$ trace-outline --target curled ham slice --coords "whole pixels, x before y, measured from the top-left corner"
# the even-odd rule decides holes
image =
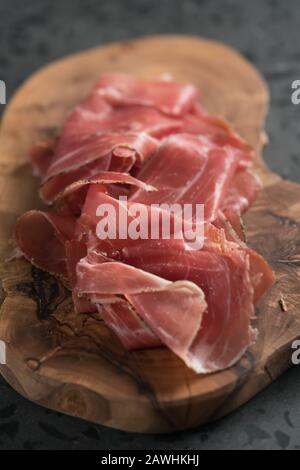
[[[125,264],[116,262],[109,262],[101,264],[91,264],[84,258],[77,265],[78,290],[85,294],[107,294],[122,295],[135,309],[143,320],[158,338],[172,350],[185,354],[199,329],[201,323],[202,315],[206,308],[206,304],[203,292],[194,284],[188,281],[170,282],[146,272]],[[180,326],[188,322],[186,329]],[[113,277],[117,282],[111,283]]]
[[[100,172],[95,176],[74,182],[68,186],[59,194],[55,198],[54,202],[61,206],[67,207],[75,215],[81,213],[82,207],[86,197],[87,192],[90,186],[103,187],[104,192],[112,191],[115,197],[117,191],[115,187],[112,188],[111,185],[124,185],[133,186],[146,191],[154,191],[157,189],[133,177],[126,173],[115,172],[111,171],[103,171],[105,172]]]
[[[123,74],[112,73],[103,75],[97,85],[99,95],[104,97],[113,103],[121,106],[132,105],[138,105],[146,107],[153,107],[167,114],[176,116],[184,114],[190,110],[198,97],[198,91],[192,84],[183,84],[177,83],[171,80],[160,79],[146,82],[135,78],[129,75]]]
[[[102,171],[112,170],[113,171],[128,171],[135,165],[140,165],[155,152],[157,145],[156,141],[145,134],[102,134],[93,136],[83,142],[81,146],[64,154],[57,153],[54,157],[43,178],[40,192],[41,196],[45,201],[50,202],[54,200],[61,191],[71,184],[81,179],[91,177]]]
[[[65,243],[73,238],[75,230],[76,219],[72,217],[62,216],[54,213],[32,210],[20,217],[17,223],[15,233],[17,244],[22,253],[32,264],[53,274],[59,277],[68,278],[68,273],[66,260]]]
[[[92,293],[122,295],[159,339],[184,360],[188,366],[201,373],[222,369],[224,365],[234,363],[242,355],[253,339],[254,332],[250,329],[250,321],[253,316],[252,289],[247,269],[247,259],[240,256],[240,252],[228,257],[228,264],[220,265],[219,260],[215,262],[215,272],[212,268],[214,263],[210,262],[199,267],[198,260],[194,260],[194,266],[180,262],[178,266],[186,272],[179,273],[173,253],[169,260],[174,263],[175,270],[167,270],[183,279],[188,270],[202,271],[202,283],[205,290],[197,288],[195,282],[185,281],[174,281],[170,284],[163,278],[151,275],[146,271],[134,268],[124,263],[112,262],[101,264],[90,264],[84,259],[77,264],[77,275],[79,290],[87,295]],[[235,288],[237,279],[243,287],[242,291],[237,295]],[[122,311],[118,311],[118,303],[114,303],[114,314],[122,318]],[[114,329],[115,333],[124,341],[124,332]],[[161,262],[157,265],[163,268],[162,253],[156,253]],[[203,298],[208,298],[208,310]],[[199,283],[199,273],[194,279]],[[116,279],[112,286],[111,277]],[[156,262],[152,260],[152,266]]]
[[[71,149],[66,153],[64,152],[56,154],[52,162],[42,180],[44,182],[51,178],[67,171],[73,171],[94,161],[103,158],[108,155],[112,158],[119,159],[134,158],[140,166],[148,156],[153,154],[157,147],[156,141],[144,133],[134,133],[122,134],[114,133],[104,134],[100,133],[98,134],[93,134],[83,141],[81,146]],[[131,166],[136,162],[131,162]]]
[[[253,302],[253,288],[249,274],[249,258],[246,252],[237,249],[233,244],[222,253],[205,251],[180,253],[177,248],[170,245],[161,249],[157,248],[139,256],[130,257],[130,252],[125,259],[125,263],[131,263],[145,270],[173,281],[179,279],[188,279],[200,287],[203,291],[208,304],[207,311],[203,317],[201,328],[188,357],[183,358],[189,364],[199,364],[193,368],[199,372],[203,372],[222,369],[225,363],[234,363],[237,359],[251,343],[253,338],[250,323],[254,315]],[[235,290],[238,282],[241,290]]]

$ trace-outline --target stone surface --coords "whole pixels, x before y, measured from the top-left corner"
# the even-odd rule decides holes
[[[265,76],[271,91],[271,105],[267,126],[270,142],[264,153],[265,159],[272,169],[289,179],[300,181],[300,165],[298,117],[300,113],[300,106],[291,104],[291,82],[300,78],[300,47],[298,41],[300,17],[299,1],[293,0],[286,2],[279,1],[211,0],[123,0],[49,1],[0,0],[0,79],[5,80],[9,98],[27,76],[48,62],[70,53],[109,42],[147,34],[176,33],[200,35],[222,41],[236,48],[250,60]],[[200,449],[286,449],[299,448],[300,416],[297,395],[300,385],[300,368],[295,367],[283,376],[274,384],[238,411],[214,424],[190,431],[170,435],[146,436],[116,431],[88,423],[40,408],[23,399],[0,379],[0,449]]]

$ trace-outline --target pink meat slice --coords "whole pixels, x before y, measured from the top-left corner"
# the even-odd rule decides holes
[[[54,153],[54,149],[56,144],[56,139],[48,139],[44,140],[39,140],[30,150],[29,155],[31,164],[36,175],[41,176],[45,174],[52,161]]]
[[[40,194],[43,200],[50,202],[54,200],[61,191],[71,184],[79,180],[91,177],[102,171],[113,170],[111,171],[125,172],[129,171],[134,165],[141,166],[145,160],[155,153],[157,146],[157,141],[142,132],[138,134],[104,134],[94,135],[83,141],[81,145],[73,149],[68,152],[56,153],[42,180],[42,184]]]
[[[44,178],[49,167],[55,162],[81,147],[88,138],[94,140],[98,134],[111,134],[146,133],[150,136],[161,138],[171,133],[180,131],[183,125],[182,119],[177,116],[188,111],[195,104],[197,97],[197,90],[191,85],[177,84],[173,82],[155,81],[146,83],[121,74],[110,74],[103,77],[94,87],[91,93],[80,103],[75,108],[67,119],[60,135],[49,147],[50,151],[47,150],[44,142],[34,149],[31,156],[32,163],[36,171]],[[112,90],[118,94],[117,104],[111,97]],[[125,102],[131,106],[119,106]],[[162,111],[166,111],[170,116],[164,115]],[[134,92],[136,99],[131,99]],[[106,80],[112,79],[111,84]]]
[[[97,188],[95,192],[105,192],[110,194],[111,190],[116,197],[117,187],[125,185],[129,187],[136,187],[144,190],[145,191],[155,191],[155,188],[137,179],[126,173],[115,172],[111,171],[103,171],[92,177],[76,181],[65,188],[61,193],[57,195],[54,201],[61,209],[62,207],[75,215],[80,215],[82,210],[84,201],[85,201],[88,190],[91,186],[95,186]],[[122,191],[120,191],[120,195],[122,195]]]
[[[253,302],[253,288],[249,273],[249,258],[246,252],[232,245],[222,252],[191,251],[179,252],[177,248],[169,244],[169,246],[145,251],[131,255],[130,250],[127,251],[124,262],[128,263],[172,281],[180,279],[186,279],[197,285],[203,290],[207,304],[207,310],[202,320],[201,328],[185,361],[199,372],[209,372],[228,367],[238,359],[253,340],[253,336],[250,324],[254,315]],[[134,303],[135,308],[139,311],[138,304]]]
[[[237,245],[249,255],[249,260],[250,278],[254,293],[253,298],[253,303],[256,304],[265,293],[273,284],[275,280],[274,273],[267,261],[262,256],[247,245],[240,235],[239,230],[236,229],[236,226],[232,226],[232,221],[226,218],[224,214],[220,212],[217,222],[218,227],[223,231],[226,237],[226,240],[234,242]],[[236,222],[237,219],[233,220]]]
[[[146,107],[153,107],[168,115],[179,116],[184,114],[190,110],[198,98],[198,91],[192,84],[183,84],[175,82],[171,78],[167,79],[160,79],[149,81],[140,80],[129,75],[118,73],[103,74],[96,87],[100,96],[104,97],[115,105],[123,106],[134,105],[140,105]]]
[[[15,233],[17,244],[22,253],[32,264],[57,276],[68,279],[68,273],[65,247],[65,243],[73,238],[75,232],[76,218],[69,216],[62,216],[52,212],[44,212],[36,210],[31,210],[20,217],[17,223]]]
[[[172,247],[174,255],[178,254],[178,260],[182,254],[184,260],[188,259],[185,255],[189,256],[196,251],[191,251],[191,246],[187,244],[183,233],[178,239],[174,238],[174,223],[175,215],[170,215],[170,234],[171,240],[162,240],[161,223],[160,219],[159,235],[158,239],[142,240],[120,239],[119,229],[117,224],[116,240],[99,240],[96,235],[90,237],[87,242],[89,251],[96,257],[106,256],[126,262],[130,262],[131,257],[143,260],[149,260],[149,252],[158,263],[166,266],[166,269],[172,269],[168,260],[164,261],[164,252],[168,252],[170,246]],[[250,264],[250,273],[251,281],[254,291],[255,303],[273,283],[274,279],[273,273],[270,267],[264,259],[258,254],[247,246],[237,235],[224,215],[220,218],[221,214],[219,214],[218,221],[218,228],[212,224],[206,223],[199,232],[203,240],[203,248],[200,252],[207,251],[215,251],[219,256],[224,255],[226,247],[233,246],[234,250],[239,249],[246,252],[249,256]],[[119,215],[120,209],[120,202],[112,198],[108,194],[101,192],[97,186],[91,186],[83,208],[79,223],[83,231],[90,234],[95,232],[98,218],[94,216],[99,205],[104,204],[109,204],[115,208],[115,213]],[[129,223],[135,218],[130,211],[132,202],[129,201],[127,207],[127,222]],[[165,212],[161,209],[156,209],[161,215]],[[155,253],[161,253],[161,262],[160,255],[156,257]],[[231,245],[228,245],[228,241],[235,242]]]
[[[201,221],[193,222],[183,222],[182,218],[177,216],[175,212],[170,212],[158,207],[153,207],[128,200],[118,200],[111,196],[97,185],[90,184],[81,213],[78,223],[81,231],[90,236],[87,242],[89,249],[99,250],[107,257],[121,255],[120,252],[141,243],[141,242],[147,247],[157,243],[161,245],[169,244],[170,238],[178,247],[190,249],[194,247],[201,248],[204,242],[205,223]],[[102,227],[109,223],[109,220],[113,220],[115,229],[113,233],[113,238],[105,233],[101,235]],[[138,234],[140,224],[143,229],[142,240],[139,235],[135,237],[133,231],[129,232],[132,227],[137,227]],[[109,207],[110,211],[114,211],[108,214],[105,209],[104,214],[98,213],[98,207]],[[168,219],[168,233],[163,231],[164,225],[163,219]],[[145,218],[140,218],[140,214],[144,214]],[[151,186],[149,192],[153,192]],[[103,222],[101,228],[99,224]]]
[[[254,315],[252,298],[253,292],[249,276],[248,259],[245,253],[237,251],[229,254],[221,260],[212,254],[199,252],[190,256],[188,260],[182,260],[182,255],[176,263],[176,253],[163,254],[156,251],[157,259],[153,259],[155,253],[149,253],[150,265],[144,260],[138,263],[147,269],[146,271],[118,262],[110,262],[102,264],[91,264],[82,259],[77,267],[78,288],[81,292],[89,295],[97,292],[101,294],[123,295],[154,334],[189,366],[199,373],[210,372],[228,367],[239,359],[254,338],[254,332],[249,325]],[[152,271],[176,279],[169,283],[160,276],[153,277],[148,273]],[[123,330],[113,329],[124,344]],[[118,312],[118,303],[114,303],[114,313],[122,318],[122,312]],[[200,307],[204,291],[207,307]],[[240,292],[236,291],[237,282],[242,288]],[[201,285],[200,289],[196,290],[196,283]],[[168,261],[169,269],[165,268]],[[112,283],[111,278],[117,279]],[[178,277],[181,281],[176,281]]]
[[[253,340],[253,332],[250,326],[251,320],[254,315],[253,302],[253,285],[249,273],[249,254],[242,246],[226,240],[223,230],[219,230],[213,226],[207,225],[205,233],[206,239],[204,250],[188,250],[182,240],[118,240],[100,241],[95,237],[96,246],[91,244],[89,248],[91,250],[82,267],[81,262],[77,266],[78,289],[88,297],[95,294],[98,287],[98,294],[112,296],[124,294],[130,305],[125,306],[128,315],[132,314],[132,307],[142,318],[150,330],[166,344],[189,365],[199,372],[206,372],[220,369],[235,362]],[[166,281],[176,282],[186,280],[197,286],[203,291],[208,306],[202,320],[200,331],[206,331],[204,336],[197,333],[198,339],[188,352],[169,345],[153,326],[148,316],[150,311],[154,311],[158,301],[157,298],[151,303],[152,296],[145,296],[146,292],[154,290],[156,286],[147,283],[149,272]],[[114,301],[111,313],[112,318],[103,318],[118,336],[125,347],[135,349],[140,347],[138,343],[127,341],[127,333],[115,327],[118,317],[120,322],[124,321],[124,312],[119,311],[119,304]],[[97,202],[106,202],[110,199],[106,194],[100,193]],[[86,205],[96,200],[95,193],[87,198]],[[134,317],[131,326],[141,329],[141,323],[136,324]],[[129,266],[136,268],[140,271],[130,271]],[[216,344],[220,345],[213,350],[210,344]],[[87,211],[91,209],[87,207],[83,211],[87,217]],[[143,296],[135,295],[143,289]],[[228,349],[228,336],[230,340],[230,349]],[[163,307],[158,303],[158,310]],[[87,271],[87,260],[90,264]],[[117,261],[112,261],[115,256]],[[116,206],[120,203],[115,201]]]
[[[197,90],[191,85],[179,84],[163,81],[143,82],[122,74],[109,74],[102,77],[100,81],[94,86],[90,94],[78,104],[65,121],[62,131],[56,142],[52,142],[49,146],[53,148],[52,157],[48,154],[46,159],[45,152],[45,141],[32,151],[31,160],[36,171],[43,177],[52,161],[81,146],[83,141],[92,136],[101,133],[105,134],[116,133],[141,133],[145,132],[149,135],[160,138],[170,133],[179,131],[183,124],[181,119],[177,115],[188,111],[195,104],[197,97]],[[119,93],[117,103],[113,103],[111,99],[112,90]],[[163,115],[165,109],[171,116]],[[131,106],[119,106],[125,102]],[[134,92],[135,98],[131,99]],[[111,84],[107,80],[112,80]]]
[[[240,158],[240,165],[244,167],[252,166],[253,154],[253,148],[235,132],[233,128],[221,117],[210,114],[197,102],[193,107],[190,113],[184,116],[183,123],[182,133],[201,135],[206,136],[219,146],[224,146],[229,145],[239,150]]]
[[[72,297],[74,305],[75,311],[78,313],[92,313],[97,311],[96,305],[88,298],[79,296],[76,286],[76,267],[79,261],[87,255],[87,247],[84,238],[72,238],[71,240],[67,240],[65,244],[66,261],[69,283],[72,290]]]
[[[60,138],[60,147],[64,147],[73,146],[74,142],[80,143],[86,136],[95,134],[100,132],[105,133],[118,132],[118,133],[141,132],[145,132],[155,138],[161,138],[173,132],[176,132],[182,128],[183,122],[181,118],[177,117],[171,117],[164,115],[158,110],[154,108],[132,105],[129,107],[124,107],[114,106],[102,97],[96,89],[90,96],[79,105],[75,109],[66,122]]]
[[[159,339],[178,355],[186,353],[200,327],[202,315],[206,308],[206,304],[202,290],[191,282],[186,281],[170,282],[162,278],[123,263],[115,262],[108,262],[100,264],[90,264],[87,259],[82,259],[77,266],[77,282],[78,290],[83,294],[88,295],[92,294],[121,295],[133,306],[142,319]]]
[[[102,318],[108,326],[115,334],[123,345],[128,350],[134,350],[147,348],[153,348],[159,346],[162,344],[159,338],[148,328],[146,324],[138,314],[130,303],[123,299],[118,299],[118,302],[101,304],[97,304],[98,310]]]
[[[221,207],[222,211],[228,216],[231,214],[240,215],[247,211],[256,199],[258,192],[262,189],[262,184],[257,175],[256,175],[249,169],[245,169],[247,170],[237,172],[235,175],[229,188],[228,188]]]
[[[146,193],[141,189],[134,192],[130,198],[131,201],[136,201],[146,204],[176,203],[193,204],[204,204],[205,220],[213,221],[216,217],[239,163],[237,152],[231,147],[219,147],[210,140],[184,134],[170,137],[165,141],[156,154],[143,168],[137,176],[141,180],[155,187],[158,191],[151,193]]]
[[[86,253],[86,245],[82,241],[80,237],[81,229],[75,216],[81,206],[85,196],[79,192],[87,190],[89,186],[94,188],[94,192],[91,192],[94,204],[96,201],[93,195],[97,193],[102,194],[108,191],[111,184],[123,184],[140,187],[147,191],[152,191],[156,189],[127,174],[115,172],[101,172],[94,178],[77,182],[67,188],[64,192],[60,194],[58,202],[68,204],[68,212],[65,207],[61,214],[53,212],[46,212],[35,210],[29,211],[19,218],[16,227],[16,240],[21,251],[25,257],[37,266],[59,276],[73,278],[71,273],[75,270],[67,267],[66,262],[70,263],[74,266]],[[95,218],[96,208],[95,204],[89,211],[94,210],[93,218]],[[69,256],[66,255],[66,246],[68,246]],[[81,256],[77,255],[81,252]],[[70,249],[74,247],[77,249]]]

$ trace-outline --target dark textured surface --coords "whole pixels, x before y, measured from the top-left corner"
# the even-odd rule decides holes
[[[270,143],[265,152],[265,159],[273,170],[290,179],[300,181],[299,125],[300,107],[291,103],[291,82],[300,78],[300,46],[298,41],[300,25],[300,5],[298,0],[281,1],[209,0],[128,0],[42,1],[0,0],[0,79],[5,80],[9,98],[20,83],[38,68],[53,60],[66,54],[109,42],[147,34],[164,33],[178,33],[200,35],[222,41],[236,48],[248,58],[264,75],[271,90],[271,107],[267,125]],[[0,449],[212,449],[284,449],[300,448],[300,409],[297,395],[300,385],[300,367],[295,367],[249,403],[236,412],[214,424],[191,431],[162,436],[144,436],[111,430],[43,409],[25,400],[17,394],[0,378]]]

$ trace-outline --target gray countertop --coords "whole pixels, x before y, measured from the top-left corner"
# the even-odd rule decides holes
[[[267,125],[270,142],[264,153],[269,166],[284,177],[300,182],[299,123],[300,107],[291,103],[291,82],[300,78],[300,3],[296,0],[283,1],[277,0],[164,0],[104,0],[66,1],[0,0],[0,78],[6,82],[9,98],[21,82],[38,68],[59,57],[97,45],[147,34],[176,33],[199,35],[219,40],[238,49],[259,69],[268,82],[271,92],[271,105]],[[191,431],[165,435],[148,436],[115,431],[41,408],[23,399],[0,378],[0,449],[203,449],[284,449],[300,448],[300,409],[297,391],[300,386],[300,367],[296,367],[286,373],[266,390],[231,415],[215,423]]]

